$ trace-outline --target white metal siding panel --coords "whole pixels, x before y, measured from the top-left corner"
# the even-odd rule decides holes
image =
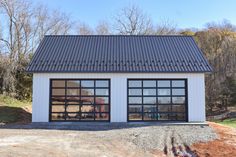
[[[188,79],[188,96],[189,110],[188,108],[189,114],[189,121],[192,122],[200,122],[205,121],[205,88],[204,75],[195,75],[195,76]]]
[[[189,73],[185,74],[175,73],[177,74],[169,73],[35,73],[33,79],[33,122],[47,122],[49,118],[48,119],[49,113],[49,82],[50,78],[105,78],[111,80],[111,122],[127,122],[127,79],[130,78],[186,78],[188,81],[188,113],[189,111],[188,117],[189,121],[194,122],[200,122],[205,121],[205,96],[204,73]]]
[[[49,80],[47,76],[41,75],[35,75],[34,73],[33,78],[33,97],[32,114],[32,122],[48,122],[49,114]]]

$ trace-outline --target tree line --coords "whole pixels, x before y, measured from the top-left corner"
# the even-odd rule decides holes
[[[172,22],[168,20],[163,20],[156,25],[149,16],[142,10],[138,7],[134,5],[122,8],[112,16],[112,20],[99,22],[95,27],[91,27],[87,24],[82,22],[72,21],[69,15],[58,10],[49,10],[46,5],[35,4],[26,0],[0,0],[0,17],[1,21],[0,26],[0,94],[4,94],[9,95],[18,99],[31,99],[32,87],[32,74],[27,74],[25,70],[32,57],[38,45],[45,35],[66,35],[70,34],[87,35],[108,35],[112,34],[129,35],[189,35],[193,36],[213,68],[213,73],[206,75],[206,95],[207,113],[211,114],[217,111],[227,110],[227,106],[236,105],[236,26],[225,20],[219,23],[212,22],[207,24],[205,28],[201,29],[180,29]]]

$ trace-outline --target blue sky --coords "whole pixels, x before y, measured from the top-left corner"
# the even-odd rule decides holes
[[[120,8],[134,4],[136,5],[149,15],[152,19],[155,24],[161,21],[161,19],[167,19],[172,22],[176,23],[179,28],[190,28],[194,27],[196,28],[200,28],[204,27],[207,22],[213,22],[211,21],[219,22],[225,19],[229,20],[231,23],[236,24],[236,0],[33,0],[46,5],[51,9],[59,9],[66,13],[70,14],[73,20],[78,21],[84,22],[88,24],[93,27],[100,21],[111,21],[113,17]]]

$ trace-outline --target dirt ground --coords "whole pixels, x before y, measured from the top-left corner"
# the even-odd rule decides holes
[[[40,157],[44,156],[51,157],[95,157],[151,157],[174,156],[181,156],[174,153],[170,154],[166,153],[165,149],[161,150],[155,149],[142,149],[132,142],[118,137],[123,136],[124,130],[89,131],[77,130],[57,130],[35,129],[0,129],[0,156],[3,157]],[[236,129],[227,127],[214,123],[210,123],[210,126],[217,132],[219,139],[208,142],[197,143],[190,146],[186,146],[186,148],[193,152],[192,156],[207,157],[231,157],[236,156]],[[175,152],[175,149],[182,149],[177,146],[171,151]],[[131,129],[132,133],[136,133],[135,129]],[[115,133],[119,134],[115,138],[113,137]],[[131,138],[141,135],[135,134]],[[140,128],[145,129],[149,128]]]
[[[0,136],[0,156],[3,157],[40,157],[44,156],[51,157],[70,157],[68,156],[77,157],[126,157],[150,157],[155,156],[155,154],[159,152],[153,152],[153,153],[139,149],[133,144],[129,142],[123,141],[118,139],[114,140],[110,140],[99,136],[98,137],[96,133],[83,131],[78,133],[77,131],[46,130],[16,130],[2,129]]]
[[[201,157],[236,157],[236,129],[231,127],[225,126],[211,122],[209,122],[209,124],[217,133],[219,137],[219,139],[209,142],[205,143],[201,143],[193,144],[191,147],[191,149],[195,151],[196,154]]]

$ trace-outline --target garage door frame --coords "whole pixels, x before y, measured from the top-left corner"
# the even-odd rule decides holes
[[[49,92],[49,122],[110,122],[111,118],[111,80],[108,78],[52,78],[50,79]],[[96,81],[104,80],[108,81],[108,96],[107,96],[109,100],[108,99],[109,112],[107,112],[109,115],[108,120],[52,120],[51,114],[52,112],[52,88],[52,81],[54,81],[55,80],[66,80],[64,81],[73,80],[78,80],[82,81],[82,80],[86,81],[93,80],[95,84]],[[94,86],[94,97],[96,97],[95,90],[96,89],[104,89],[102,88],[98,88]],[[65,86],[65,93],[67,89],[66,83]],[[94,106],[95,104],[95,99],[94,101]],[[63,112],[66,113],[66,112],[67,111]],[[96,111],[92,112],[95,113],[95,112]],[[66,97],[66,92],[65,95]],[[66,103],[65,104],[66,106]]]
[[[188,122],[188,104],[188,80],[185,78],[128,78],[127,81],[127,122]],[[129,120],[129,89],[129,81],[131,80],[136,81],[142,81],[142,82],[146,80],[155,80],[156,82],[160,80],[160,81],[162,80],[166,81],[170,80],[170,82],[175,81],[184,81],[185,87],[185,120],[181,121],[182,120],[177,121],[179,120],[144,120],[143,117],[144,112],[143,111],[143,97],[142,100],[142,120]],[[170,90],[174,89],[173,88],[171,83]],[[172,104],[172,93],[171,95],[171,106]],[[142,86],[142,92],[143,90],[143,84]],[[143,91],[142,93],[142,98],[143,96]],[[158,114],[159,112],[157,111],[156,113]],[[156,96],[158,95],[156,92]],[[156,89],[158,89],[157,86]],[[158,105],[158,104],[159,103],[155,104]]]

